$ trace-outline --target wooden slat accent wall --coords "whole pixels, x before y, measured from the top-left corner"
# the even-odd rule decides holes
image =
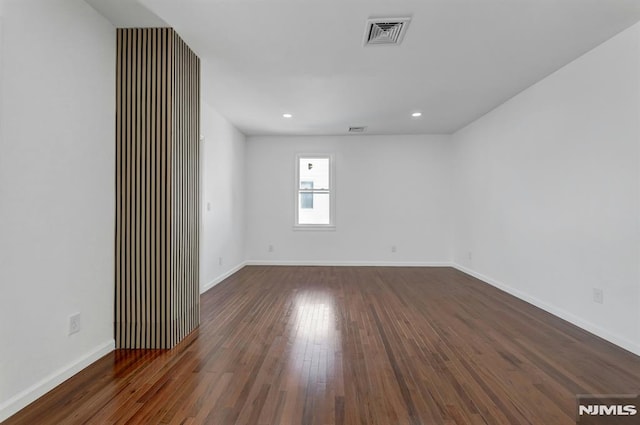
[[[172,301],[173,305],[172,313],[173,337],[176,342],[181,340],[199,324],[199,184],[199,158],[200,74],[199,59],[177,34],[174,38],[173,50],[175,59],[173,63],[172,142],[172,186],[174,193],[172,200],[172,248],[172,277],[173,293],[177,295]]]
[[[117,30],[116,109],[116,236],[115,335],[117,348],[171,348],[199,324],[199,241],[199,59],[171,28],[137,28]]]

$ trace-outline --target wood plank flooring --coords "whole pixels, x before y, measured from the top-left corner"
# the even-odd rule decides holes
[[[575,424],[576,394],[605,394],[640,393],[640,358],[452,268],[294,267],[246,267],[202,296],[202,325],[171,351],[117,351],[109,354],[11,418],[4,424],[283,424],[390,425],[403,424],[539,424],[552,425]]]

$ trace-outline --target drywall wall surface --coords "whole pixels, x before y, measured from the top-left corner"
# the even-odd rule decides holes
[[[115,28],[86,3],[79,0],[12,0],[4,2],[1,93],[0,182],[0,374],[0,421],[24,406],[113,348],[114,250],[114,180]],[[69,336],[69,315],[80,313],[80,331]]]
[[[201,292],[205,291],[239,269],[244,263],[244,240],[245,236],[244,203],[244,184],[245,136],[239,131],[206,102],[202,102],[201,123],[202,187],[201,266]]]
[[[312,137],[249,137],[247,142],[246,163],[246,211],[247,217],[246,256],[249,263],[284,264],[341,264],[436,265],[450,262],[449,202],[450,198],[450,150],[448,136],[421,136],[334,136]],[[297,200],[295,188],[295,158],[298,153],[328,153],[334,155],[335,169],[335,230],[327,231],[294,230],[294,210]]]
[[[640,221],[640,25],[635,25],[536,84],[485,116],[453,135],[454,261],[460,267],[632,351],[640,354],[640,273],[639,269]],[[603,303],[594,301],[594,291],[602,290]]]

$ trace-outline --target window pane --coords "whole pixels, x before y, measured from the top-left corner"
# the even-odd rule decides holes
[[[300,193],[299,197],[298,224],[330,224],[330,197],[328,193]],[[310,196],[312,207],[310,208],[305,208],[303,203],[306,196]]]
[[[307,184],[311,184],[314,189],[329,189],[329,158],[299,158],[299,188],[302,189],[309,188],[303,186],[303,183]]]
[[[308,192],[300,191],[300,208],[307,209],[313,208],[313,192]],[[300,181],[300,189],[313,189],[314,186],[312,181]]]

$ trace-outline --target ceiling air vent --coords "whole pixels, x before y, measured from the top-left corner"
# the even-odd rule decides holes
[[[401,43],[403,39],[411,19],[412,18],[377,18],[367,20],[367,24],[365,30],[364,41],[364,45],[397,45]]]
[[[365,131],[366,129],[366,127],[349,127],[349,130],[347,130],[351,133],[361,133]]]

